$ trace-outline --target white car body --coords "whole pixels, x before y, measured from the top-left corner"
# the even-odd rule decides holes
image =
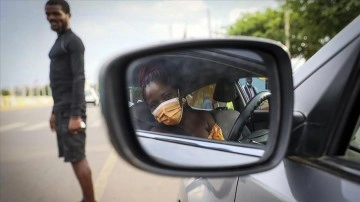
[[[85,102],[87,103],[91,103],[95,105],[96,106],[98,106],[100,101],[99,97],[94,88],[86,88],[85,91]]]

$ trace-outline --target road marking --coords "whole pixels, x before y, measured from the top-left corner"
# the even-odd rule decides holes
[[[108,157],[97,178],[94,185],[95,189],[95,195],[98,201],[101,201],[102,197],[103,194],[107,185],[109,176],[113,171],[115,165],[118,159],[118,157],[115,151],[113,149],[112,151]]]
[[[20,122],[15,122],[17,123],[12,123],[8,125],[4,126],[1,126],[0,128],[0,132],[4,132],[10,130],[18,128],[23,126],[27,124],[26,123]]]
[[[22,129],[22,131],[32,131],[40,129],[48,126],[50,131],[50,127],[48,122],[43,122],[33,125],[28,126]]]

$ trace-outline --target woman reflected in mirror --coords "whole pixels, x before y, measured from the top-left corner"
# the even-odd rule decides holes
[[[177,83],[175,77],[172,77],[167,68],[161,65],[151,65],[144,67],[140,70],[139,79],[143,98],[151,112],[159,124],[159,125],[151,128],[151,131],[167,133],[172,133],[219,140],[224,140],[224,138],[220,127],[216,123],[214,119],[210,113],[206,111],[192,109],[187,103],[186,99],[181,96],[180,86]]]

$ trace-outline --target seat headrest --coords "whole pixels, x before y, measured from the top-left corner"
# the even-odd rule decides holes
[[[232,101],[237,98],[237,94],[236,90],[235,83],[225,79],[223,80],[219,80],[216,84],[216,86],[214,92],[213,99],[219,102],[228,102]]]

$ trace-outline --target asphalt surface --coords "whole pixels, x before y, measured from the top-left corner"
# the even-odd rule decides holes
[[[0,202],[77,202],[82,198],[81,191],[70,164],[57,157],[56,135],[50,131],[48,121],[51,110],[48,106],[29,109],[8,110],[0,112]],[[92,171],[92,177],[98,202],[139,201],[169,202],[176,201],[180,182],[179,178],[156,175],[145,172],[132,167],[121,159],[113,150],[108,138],[106,128],[102,118],[99,107],[88,106],[86,154]]]

